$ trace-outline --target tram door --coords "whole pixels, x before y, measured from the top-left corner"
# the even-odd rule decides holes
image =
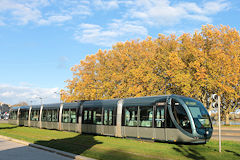
[[[165,141],[166,140],[165,127],[165,116],[166,100],[164,100],[162,101],[157,103],[156,105],[155,112],[155,117],[154,115],[155,123],[154,121],[155,127],[154,127],[155,129],[155,137],[158,141],[159,140]]]

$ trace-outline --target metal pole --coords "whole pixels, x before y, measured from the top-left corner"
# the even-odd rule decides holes
[[[220,96],[218,96],[218,116],[219,126],[218,131],[219,129],[219,152],[221,152],[221,117],[220,110],[221,112],[220,106],[220,101],[221,103],[220,99]]]
[[[166,83],[166,77],[164,78],[165,80],[165,96],[166,94],[166,85],[167,81]]]
[[[59,101],[61,105],[61,103],[62,95],[63,94],[59,93],[60,100]]]
[[[41,106],[43,103],[43,98],[41,97],[38,98],[41,100]]]
[[[61,92],[53,92],[56,94],[60,96],[59,101],[61,105],[61,96],[62,96]]]

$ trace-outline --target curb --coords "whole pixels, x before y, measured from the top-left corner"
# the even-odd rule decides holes
[[[79,155],[78,155],[71,153],[55,149],[40,145],[36,144],[34,144],[24,141],[12,138],[5,136],[0,135],[0,138],[5,139],[9,141],[13,141],[24,145],[40,149],[50,152],[58,154],[62,156],[63,156],[77,160],[97,160],[92,158],[91,158]]]

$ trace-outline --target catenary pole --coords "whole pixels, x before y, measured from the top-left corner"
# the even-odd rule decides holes
[[[220,111],[221,113],[220,105],[221,101],[220,100],[220,96],[218,96],[218,116],[219,126],[218,131],[219,129],[219,152],[221,152],[221,114]]]

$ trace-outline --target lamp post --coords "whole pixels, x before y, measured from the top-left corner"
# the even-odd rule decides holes
[[[61,103],[61,101],[62,93],[58,92],[53,92],[56,94],[60,96],[59,102]]]
[[[43,103],[43,97],[39,97],[39,98],[41,101],[41,106]]]
[[[167,84],[168,86],[167,82],[168,83],[170,79],[175,78],[174,76],[170,77],[169,75],[168,77],[166,73],[164,73],[163,79],[165,80],[164,84],[165,86],[164,93],[166,96],[167,92]]]
[[[164,77],[165,83],[165,89],[164,93],[166,96],[167,88],[167,81],[171,78],[167,77]]]
[[[32,106],[35,101],[36,100],[32,100],[32,98],[28,100],[30,102],[30,106]]]
[[[95,100],[98,100],[98,90],[103,88],[94,87],[93,89],[97,90],[96,91],[95,96]]]
[[[41,96],[35,98],[39,98],[41,103],[42,106],[43,104],[43,99],[46,99],[48,97],[39,97]]]

